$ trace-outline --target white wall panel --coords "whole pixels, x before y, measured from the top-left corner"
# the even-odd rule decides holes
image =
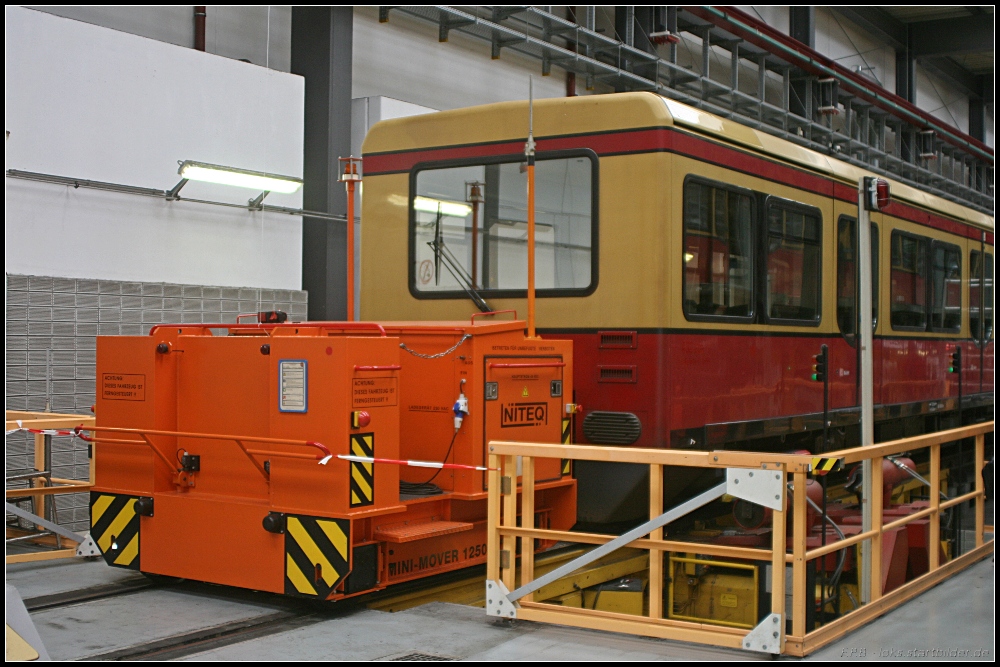
[[[815,11],[816,50],[845,67],[878,84],[886,90],[891,92],[895,91],[895,50],[891,47],[881,43],[856,27],[849,21],[830,9],[817,7]]]
[[[952,87],[944,80],[923,68],[918,61],[916,68],[916,98],[915,103],[917,107],[947,124],[965,133],[969,132],[969,100],[967,94]]]
[[[438,26],[391,11],[388,23],[378,23],[378,6],[354,8],[353,98],[384,96],[439,110],[453,109],[503,101],[526,99],[528,95],[528,76],[534,74],[534,93],[537,98],[565,96],[565,71],[553,66],[551,76],[542,77],[540,62],[522,57],[508,49],[502,50],[500,59],[491,61],[489,44],[452,31],[446,43],[438,43]]]
[[[249,59],[253,64],[266,66],[285,72],[290,71],[291,6],[206,6],[206,52],[236,59]],[[31,6],[33,9],[189,48],[194,46],[194,6]]]
[[[177,161],[188,159],[294,176],[302,175],[304,85],[300,77],[24,8],[6,7],[6,168],[168,190],[178,181]],[[291,289],[301,286],[301,223],[298,217],[147,198],[6,179],[6,267],[7,273]],[[258,193],[240,188],[188,183],[181,196],[243,204]],[[267,203],[301,207],[301,194],[268,196]]]

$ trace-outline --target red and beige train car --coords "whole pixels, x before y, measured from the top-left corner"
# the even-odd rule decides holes
[[[859,179],[867,173],[843,161],[649,92],[541,100],[534,105],[534,132],[537,143],[537,315],[540,333],[574,341],[575,402],[583,406],[573,425],[576,442],[683,448],[822,449],[823,384],[811,380],[813,357],[827,344],[830,362],[829,407],[834,429],[828,448],[847,446],[857,437],[859,387],[855,269]],[[362,319],[455,319],[467,316],[476,297],[494,310],[526,309],[526,177],[524,165],[529,105],[513,102],[391,120],[374,126],[365,141],[361,268]],[[876,438],[882,440],[991,416],[994,385],[993,292],[994,218],[899,182],[891,182],[892,204],[872,216],[875,340],[873,353]],[[594,519],[617,500],[603,496],[609,484],[585,484],[581,476],[581,517]],[[961,348],[962,373],[949,372],[954,349]]]

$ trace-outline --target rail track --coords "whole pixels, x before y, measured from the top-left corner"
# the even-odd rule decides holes
[[[484,587],[485,565],[396,585],[380,592],[340,601],[334,604],[195,582],[135,579],[24,599],[28,612],[48,612],[80,605],[86,605],[121,596],[141,595],[155,589],[164,589],[198,597],[209,597],[260,607],[264,614],[187,631],[137,644],[79,656],[87,660],[165,660],[178,659],[254,639],[283,633],[366,610],[397,612],[433,602],[442,602],[484,607]],[[634,558],[608,560],[579,573],[579,585],[585,586],[597,579],[621,576],[621,572],[636,568],[638,561]],[[539,554],[536,561],[536,571],[554,568],[582,553],[582,547],[570,547]]]

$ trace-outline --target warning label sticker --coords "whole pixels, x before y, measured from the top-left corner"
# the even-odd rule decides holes
[[[280,360],[279,365],[279,412],[307,412],[308,385],[307,380],[307,362],[303,360]]]
[[[352,396],[353,408],[359,408],[389,406],[396,406],[398,399],[397,383],[398,377],[375,377],[373,378],[357,378],[353,379]]]
[[[145,374],[124,374],[104,373],[102,377],[101,391],[102,398],[106,400],[120,400],[145,401]]]

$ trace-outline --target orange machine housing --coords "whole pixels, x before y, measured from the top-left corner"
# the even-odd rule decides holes
[[[335,599],[383,588],[390,584],[486,562],[486,472],[489,440],[560,442],[572,431],[572,342],[526,339],[524,322],[474,319],[470,322],[316,323],[157,326],[145,337],[99,337],[97,351],[97,425],[94,434],[96,484],[91,496],[91,534],[109,564],[149,573],[323,599]],[[556,459],[536,464],[536,525],[568,530],[576,520],[576,483],[567,464]],[[379,460],[436,462],[465,467],[427,468]],[[372,458],[377,462],[337,458],[344,455]]]

